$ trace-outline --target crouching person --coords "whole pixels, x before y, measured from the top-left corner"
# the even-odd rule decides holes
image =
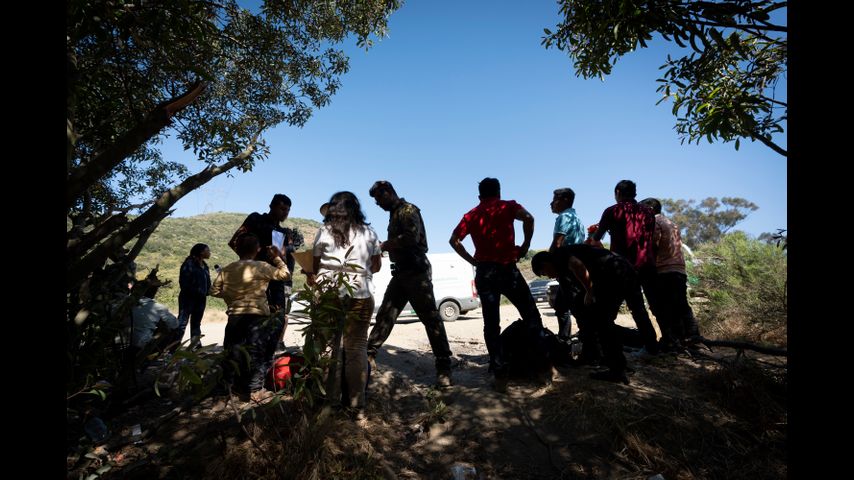
[[[135,356],[135,360],[137,368],[144,369],[148,364],[149,355],[162,352],[171,345],[177,345],[184,331],[179,331],[179,323],[177,317],[171,313],[165,305],[158,303],[154,299],[162,283],[155,280],[139,300],[138,304],[132,308],[132,333],[131,338]]]
[[[623,354],[620,334],[614,321],[625,298],[629,295],[638,293],[640,288],[636,272],[633,267],[625,258],[593,245],[579,244],[560,247],[551,252],[540,252],[532,258],[532,268],[535,274],[577,282],[581,288],[585,313],[588,317],[590,325],[598,335],[602,350],[604,364],[609,370],[591,373],[590,378],[629,384],[626,374],[626,360]]]
[[[225,330],[224,347],[227,353],[224,368],[224,380],[231,385],[231,389],[244,401],[252,400],[259,401],[265,397],[263,390],[266,363],[265,352],[271,333],[271,314],[267,299],[266,291],[270,280],[283,281],[290,278],[290,273],[276,246],[267,247],[267,253],[272,263],[254,260],[261,249],[258,237],[253,234],[246,234],[238,237],[236,250],[241,259],[222,268],[212,285],[211,295],[223,298],[227,305],[228,322]],[[235,364],[239,367],[236,373],[233,368]]]

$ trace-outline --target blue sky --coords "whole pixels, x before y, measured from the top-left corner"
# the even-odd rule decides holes
[[[391,181],[401,196],[421,207],[431,253],[449,252],[448,238],[463,214],[477,204],[477,183],[487,175],[501,180],[503,198],[519,201],[536,218],[532,249],[546,248],[551,240],[554,217],[549,208],[553,189],[570,186],[576,193],[575,208],[585,226],[597,222],[603,210],[614,203],[613,188],[623,178],[637,182],[639,199],[646,197],[696,199],[730,196],[746,198],[761,207],[736,228],[755,235],[787,227],[787,160],[761,144],[743,140],[739,152],[730,144],[680,145],[669,100],[657,106],[656,80],[670,47],[661,40],[622,58],[605,80],[576,78],[569,57],[557,50],[545,50],[540,44],[544,28],[553,28],[559,20],[557,2],[409,0],[390,19],[390,35],[367,52],[348,44],[351,68],[330,105],[317,111],[303,129],[282,125],[265,133],[272,154],[250,173],[218,178],[176,203],[176,217],[215,212],[265,212],[273,193],[286,193],[294,202],[290,216],[321,220],[317,208],[337,190],[350,190],[360,198],[369,221],[384,240],[389,215],[376,206],[366,192],[377,178]],[[167,158],[186,160],[194,172],[202,166],[173,144],[164,145]],[[786,148],[786,135],[777,135],[774,141]],[[522,242],[521,225],[517,223],[517,242]],[[785,84],[776,93],[785,100]]]

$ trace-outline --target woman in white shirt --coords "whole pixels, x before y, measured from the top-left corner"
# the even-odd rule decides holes
[[[349,398],[344,398],[345,406],[362,409],[365,404],[365,389],[368,377],[367,340],[369,326],[374,307],[372,292],[372,273],[379,271],[381,266],[381,249],[377,234],[366,221],[357,197],[351,192],[344,191],[336,193],[330,198],[323,225],[318,232],[313,245],[314,271],[320,277],[332,277],[340,273],[345,274],[353,292],[342,286],[339,291],[339,298],[351,297],[343,304],[348,306],[343,341],[346,363],[344,374]],[[311,274],[308,282],[315,283],[315,278]]]

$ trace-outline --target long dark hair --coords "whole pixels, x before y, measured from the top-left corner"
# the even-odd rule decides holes
[[[324,224],[329,226],[334,240],[337,247],[341,247],[349,245],[350,229],[355,228],[361,231],[368,224],[358,199],[352,192],[346,191],[342,191],[333,194],[329,201],[329,206],[324,220]]]
[[[203,264],[205,264],[204,259],[201,258],[202,253],[205,249],[209,248],[207,244],[197,243],[191,248],[189,256],[184,260],[194,260]]]

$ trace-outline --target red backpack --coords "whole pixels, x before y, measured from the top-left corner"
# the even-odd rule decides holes
[[[305,361],[304,357],[298,354],[285,353],[276,358],[272,366],[268,371],[265,380],[265,389],[272,391],[279,391],[285,389],[293,375],[299,372],[300,368],[304,365]]]

